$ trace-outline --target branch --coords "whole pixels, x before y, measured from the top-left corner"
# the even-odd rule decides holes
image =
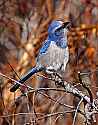
[[[51,72],[51,74],[50,74],[52,78],[52,80],[54,80],[56,84],[64,88],[67,93],[70,93],[77,97],[78,97],[82,100],[84,101],[82,102],[86,102],[86,106],[84,107],[85,109],[85,113],[87,124],[89,123],[89,125],[93,122],[96,122],[95,115],[96,112],[97,114],[98,110],[98,100],[96,99],[92,99],[92,103],[90,98],[91,97],[89,97],[86,95],[81,91],[74,86],[67,82],[63,80],[61,76],[57,73],[55,72]],[[74,125],[74,122],[73,123]]]
[[[58,85],[61,87],[63,87],[65,92],[73,94],[75,96],[80,98],[81,99],[80,103],[83,99],[83,102],[86,102],[85,109],[85,113],[86,121],[88,121],[87,123],[96,122],[95,115],[96,112],[97,114],[98,110],[98,101],[97,99],[93,99],[93,101],[91,104],[90,98],[81,91],[74,86],[67,82],[63,80],[63,79],[59,74],[54,71],[53,72],[51,71],[47,71],[51,77],[51,80],[55,82],[57,86]],[[40,88],[36,89],[36,90],[31,87],[27,86],[27,88],[28,88],[33,92],[38,91],[36,92],[40,93],[39,91],[43,89],[45,90],[49,90],[48,89]],[[15,80],[10,78],[5,75],[1,73],[0,74],[0,75],[17,83],[18,84],[22,85],[22,86],[24,85]],[[79,113],[79,105],[76,110],[78,110]],[[28,93],[31,91],[26,92]],[[50,90],[52,90],[51,87]],[[59,91],[61,91],[60,89]],[[77,114],[77,111],[76,112]]]

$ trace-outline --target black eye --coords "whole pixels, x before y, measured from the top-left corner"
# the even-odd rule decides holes
[[[58,36],[62,33],[62,30],[60,28],[58,31],[58,28],[55,32],[55,35]]]

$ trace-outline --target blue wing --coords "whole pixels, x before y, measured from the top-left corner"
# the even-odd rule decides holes
[[[50,40],[46,40],[43,44],[39,52],[39,55],[44,54],[47,50],[50,45],[51,41]]]
[[[47,50],[50,45],[51,42],[48,38],[43,44],[40,50],[36,60],[38,63],[38,61],[40,57],[40,56],[45,54]]]

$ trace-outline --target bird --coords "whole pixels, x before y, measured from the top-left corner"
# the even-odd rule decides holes
[[[67,34],[70,29],[71,24],[70,21],[62,22],[64,21],[59,20],[55,20],[51,22],[48,28],[48,35],[46,39],[43,43],[41,49],[39,51],[38,55],[36,59],[36,65],[32,68],[22,77],[20,79],[18,82],[22,84],[24,84],[25,81],[30,78],[30,77],[38,72],[45,71],[43,72],[48,72],[50,70],[52,71],[53,70],[57,72],[58,71],[62,71],[64,72],[69,59],[69,54],[68,43]],[[10,88],[10,89],[11,92],[15,92],[21,85],[16,83]]]

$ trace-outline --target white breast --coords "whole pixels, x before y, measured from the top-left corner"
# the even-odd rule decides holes
[[[69,54],[68,47],[67,48],[63,48],[63,49],[59,47],[54,43],[56,42],[51,42],[51,43],[46,53],[40,56],[39,59],[38,63],[40,66],[40,64],[48,68],[55,69],[56,71],[60,69],[61,67],[63,71],[64,69],[65,71],[66,65],[67,63],[69,58]]]

